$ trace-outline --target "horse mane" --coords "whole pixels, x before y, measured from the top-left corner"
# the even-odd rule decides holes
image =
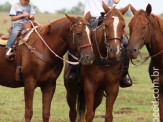
[[[156,22],[157,22],[162,32],[163,32],[163,19],[162,19],[159,17],[153,14],[151,14],[151,18]],[[145,11],[141,9],[141,10],[138,11],[140,12],[137,12],[138,14],[145,13]]]
[[[65,21],[68,20],[65,16],[64,18],[59,19],[52,22],[44,25],[42,26],[40,26],[39,30],[40,34],[44,35],[44,34],[48,33],[49,29],[49,27],[52,27],[58,24],[60,24],[60,23]]]
[[[157,17],[160,25],[161,30],[163,33],[163,19],[162,19],[159,17]]]
[[[153,14],[151,14],[151,16],[153,19],[153,20],[157,22],[162,32],[163,32],[163,19],[162,19],[159,17]]]
[[[56,26],[62,22],[68,21],[69,20],[65,17],[63,18],[62,18],[52,22],[38,27],[37,29],[39,33],[42,37],[46,38],[46,40],[49,40],[51,38],[48,36],[48,32],[51,30],[49,29],[53,27],[54,29],[54,26],[58,27]],[[29,37],[29,39],[39,40],[40,39],[37,33],[32,33],[32,36]]]

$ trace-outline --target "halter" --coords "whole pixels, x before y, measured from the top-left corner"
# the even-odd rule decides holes
[[[144,44],[145,46],[145,41],[147,38],[149,33],[150,35],[151,33],[151,21],[149,16],[145,13],[145,17],[147,18],[148,22],[148,29],[149,31],[144,35],[146,35],[144,39],[143,40],[142,44],[139,46],[139,51],[143,46]],[[163,54],[163,50],[161,50],[161,51],[156,54],[155,54],[151,56],[150,55],[146,57],[143,58],[141,57],[143,61],[139,64],[135,64],[133,61],[133,59],[131,59],[131,63],[136,66],[138,66],[142,65],[150,58],[156,57],[157,56],[161,54],[162,52]],[[149,45],[151,49],[151,42],[149,42]]]

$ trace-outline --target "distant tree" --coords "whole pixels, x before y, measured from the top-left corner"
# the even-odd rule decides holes
[[[1,5],[0,6],[0,12],[9,12],[11,8],[11,4],[8,2],[5,3]]]
[[[84,4],[81,2],[80,2],[75,6],[74,6],[69,10],[68,10],[64,8],[55,12],[58,14],[65,14],[65,13],[77,15],[83,15],[84,13]]]
[[[33,6],[33,7],[36,13],[41,13],[38,7],[34,5]]]
[[[64,8],[60,10],[57,10],[56,13],[58,14],[63,14],[67,13],[68,10]]]
[[[72,7],[71,10],[68,11],[69,15],[70,14],[83,15],[84,13],[84,4],[81,2],[79,2],[76,6]]]
[[[0,12],[9,12],[11,8],[11,4],[8,2],[5,3],[1,5],[0,6]],[[40,11],[38,7],[37,6],[33,6],[36,12],[36,13],[40,13]]]
[[[162,16],[163,16],[163,12],[162,14],[159,15]]]

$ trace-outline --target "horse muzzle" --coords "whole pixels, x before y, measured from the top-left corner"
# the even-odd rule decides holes
[[[139,53],[139,49],[137,48],[127,48],[127,53],[129,57],[129,58],[134,59],[136,59],[138,57]]]
[[[80,62],[84,65],[86,65],[93,64],[93,63],[95,59],[95,58],[94,54],[88,54],[86,55],[82,55],[80,59]]]

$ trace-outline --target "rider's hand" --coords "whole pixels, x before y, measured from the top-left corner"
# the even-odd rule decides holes
[[[119,0],[113,0],[114,3],[117,4],[121,1]]]
[[[29,19],[32,20],[34,20],[34,16],[32,15],[30,15]]]
[[[29,14],[26,12],[24,12],[23,15],[25,17],[30,18],[30,14]]]

